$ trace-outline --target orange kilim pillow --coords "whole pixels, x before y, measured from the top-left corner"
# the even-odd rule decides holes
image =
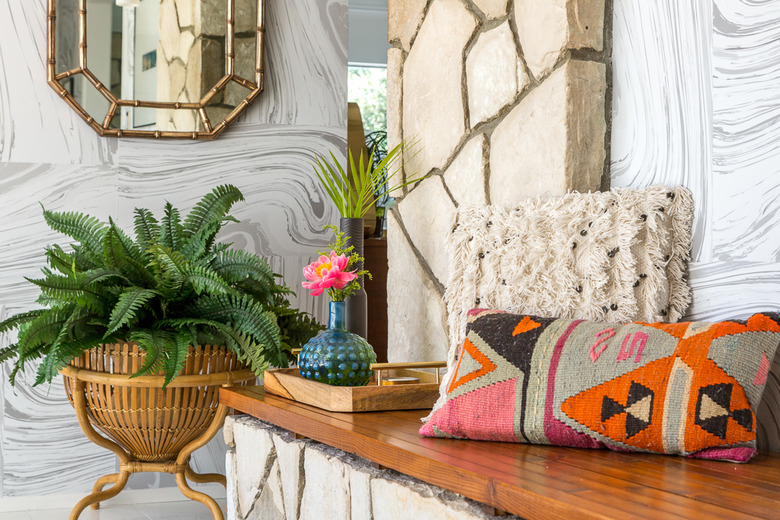
[[[480,309],[470,311],[467,330],[445,403],[420,430],[422,436],[533,443],[672,454],[746,462],[756,453],[756,408],[760,400],[772,360],[780,340],[780,315],[776,313],[757,313],[745,321],[610,324],[581,320],[545,318]]]

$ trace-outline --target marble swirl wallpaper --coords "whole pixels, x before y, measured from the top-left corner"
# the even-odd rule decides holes
[[[234,126],[213,143],[101,139],[45,84],[46,0],[7,0],[0,2],[0,316],[31,308],[37,293],[22,278],[36,275],[42,264],[42,245],[59,240],[42,222],[38,200],[53,210],[76,208],[102,218],[112,215],[129,228],[134,206],[160,207],[165,199],[185,208],[218,183],[232,182],[242,189],[247,199],[233,211],[243,223],[226,229],[226,237],[237,245],[264,256],[292,287],[300,283],[302,266],[309,262],[313,250],[329,241],[320,228],[338,218],[315,180],[311,167],[314,154],[345,149],[346,136],[347,0],[268,0],[267,74],[265,91]],[[780,3],[770,0],[614,0],[612,186],[645,186],[655,183],[684,184],[693,190],[697,205],[694,253],[690,276],[695,298],[688,317],[699,319],[741,317],[780,305]],[[7,386],[8,367],[3,365],[0,386],[0,496],[87,492],[97,476],[117,470],[114,456],[84,439],[59,382],[50,387]],[[759,415],[764,428],[759,432],[761,445],[780,452],[780,365],[775,363]],[[196,471],[224,471],[224,447],[218,439],[195,455]],[[145,474],[133,477],[129,486],[138,488],[171,485],[172,481]],[[310,298],[300,291],[298,305],[324,318],[326,300]]]
[[[300,289],[302,267],[313,259],[312,254],[331,240],[321,231],[324,225],[338,221],[338,214],[321,189],[312,169],[315,154],[333,152],[342,157],[346,148],[347,0],[267,0],[267,42],[265,91],[234,125],[214,142],[163,141],[132,139],[108,139],[99,137],[45,84],[46,0],[4,0],[0,2],[0,316],[32,308],[37,294],[23,278],[39,275],[44,244],[64,241],[43,223],[39,201],[52,210],[77,209],[104,219],[112,215],[124,229],[132,229],[132,210],[137,206],[161,209],[165,199],[184,210],[217,185],[231,182],[242,190],[247,201],[236,205],[232,213],[242,222],[225,228],[224,239],[266,258],[298,293],[297,305],[323,318],[327,315],[325,298],[312,298]],[[6,382],[7,363],[0,374],[0,404],[3,410],[0,426],[0,496],[88,492],[97,477],[117,470],[114,455],[91,444],[82,434],[60,383],[32,388],[23,382],[12,389]],[[199,472],[224,472],[224,445],[219,434],[210,445],[194,454],[194,465]],[[173,481],[146,473],[132,477],[128,486],[139,488],[173,485]]]
[[[780,310],[780,2],[769,0],[614,0],[612,168],[612,186],[643,186],[657,183],[686,185],[693,191],[696,205],[695,235],[690,275],[694,298],[687,317],[706,321],[746,317],[760,310]],[[759,413],[759,447],[780,452],[780,356],[776,356]]]

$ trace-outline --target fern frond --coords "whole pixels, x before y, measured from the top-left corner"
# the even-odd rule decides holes
[[[146,266],[148,259],[128,237],[112,223],[106,233],[103,241],[102,256],[106,266],[117,271],[137,285],[154,285],[154,277]]]
[[[152,255],[152,264],[159,270],[158,284],[158,288],[162,290],[169,289],[177,290],[184,282],[186,278],[185,270],[188,264],[188,262],[182,254],[166,246],[157,245],[149,248],[149,251]]]
[[[63,327],[72,313],[75,306],[74,304],[70,304],[64,307],[53,309],[46,313],[42,314],[20,328],[18,342],[19,350],[23,354],[27,351],[42,345],[50,345],[58,338]]]
[[[164,215],[160,222],[160,229],[159,244],[175,251],[180,249],[182,245],[183,235],[183,228],[181,224],[179,211],[168,202],[165,204]]]
[[[203,229],[208,223],[220,223],[224,220],[231,208],[236,202],[244,200],[243,194],[235,186],[227,184],[216,187],[212,192],[207,194],[198,202],[187,216],[184,223],[184,229],[191,234],[196,234]]]
[[[164,370],[165,366],[165,354],[172,342],[172,336],[169,332],[156,330],[142,329],[137,329],[129,335],[128,339],[138,344],[141,349],[145,351],[144,364],[132,377],[150,374],[156,374]]]
[[[75,259],[73,255],[66,253],[59,245],[55,244],[53,245],[45,246],[47,261],[50,266],[59,272],[66,275],[74,271]]]
[[[198,296],[203,293],[212,294],[227,294],[236,292],[233,288],[213,270],[205,266],[199,265],[189,265],[184,267],[184,273],[186,277],[186,283],[190,283]]]
[[[220,223],[206,223],[201,230],[194,234],[187,236],[184,241],[181,251],[186,257],[196,261],[207,256],[213,246],[215,237],[220,228]]]
[[[76,322],[81,321],[88,317],[89,313],[86,309],[76,306],[71,314],[62,326],[58,336],[48,347],[44,361],[39,367],[36,380],[35,385],[43,383],[45,381],[51,381],[57,374],[61,368],[83,352],[84,347],[80,341],[76,341],[72,343],[73,339],[70,332]]]
[[[64,234],[73,238],[94,252],[100,252],[102,241],[106,228],[105,224],[96,218],[76,212],[55,212],[49,211],[44,208],[43,215],[48,225],[54,230]]]
[[[138,321],[138,311],[148,302],[159,295],[156,291],[137,287],[132,287],[127,289],[120,295],[118,300],[111,313],[104,339],[108,339],[115,332],[120,328],[126,325],[130,325]]]
[[[152,213],[148,209],[142,208],[135,208],[134,213],[134,229],[138,244],[141,248],[146,249],[151,245],[156,243],[159,239],[160,229],[159,223]]]
[[[205,296],[198,299],[191,307],[191,314],[205,319],[209,319],[232,325],[236,331],[248,335],[257,343],[262,345],[266,358],[278,366],[285,366],[287,361],[281,346],[280,330],[276,322],[276,317],[272,312],[266,311],[262,305],[247,295],[240,294],[238,295],[227,295]]]
[[[36,318],[49,311],[42,309],[34,310],[18,314],[10,317],[0,323],[0,333],[6,332],[17,328],[24,324],[32,322]]]
[[[228,250],[216,255],[213,264],[214,271],[230,283],[237,283],[245,279],[250,278],[263,283],[270,284],[274,282],[274,274],[266,261],[255,255],[242,250]]]
[[[98,311],[103,305],[102,296],[84,283],[85,277],[85,273],[73,273],[69,276],[54,275],[53,273],[45,273],[46,277],[42,279],[32,279],[26,278],[29,282],[38,286],[44,294],[55,300],[65,303],[77,303],[81,305],[89,307],[90,309]]]
[[[287,366],[286,362],[282,365],[277,364],[266,358],[264,349],[252,340],[250,336],[245,334],[237,333],[232,338],[239,346],[238,359],[248,366],[255,374],[260,375],[271,366],[272,363],[278,366]]]
[[[15,343],[11,345],[7,346],[0,349],[0,363],[17,356],[18,354],[18,347]]]
[[[165,364],[165,379],[163,389],[175,377],[181,372],[184,367],[189,350],[195,338],[189,335],[189,333],[180,332],[179,334],[174,335],[174,340],[175,348],[167,350],[168,355]]]

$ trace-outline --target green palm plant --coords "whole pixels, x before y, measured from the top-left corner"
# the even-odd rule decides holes
[[[365,157],[362,152],[357,160],[348,149],[348,163],[346,168],[340,164],[334,154],[330,151],[331,163],[323,156],[316,157],[315,173],[336,206],[342,218],[363,218],[376,199],[380,199],[404,187],[424,179],[428,175],[416,176],[410,175],[406,181],[392,185],[390,181],[401,172],[403,165],[419,153],[419,148],[416,152],[410,153],[417,143],[403,141],[388,151],[380,161],[375,161],[376,148],[372,149],[369,157]]]
[[[0,322],[0,333],[18,329],[17,342],[0,350],[0,361],[16,358],[9,380],[14,385],[17,374],[26,363],[42,357],[35,384],[52,381],[60,369],[82,353],[102,343],[121,341],[135,342],[146,353],[144,364],[134,376],[164,373],[166,385],[182,370],[190,346],[210,344],[225,345],[258,374],[270,365],[287,367],[291,349],[301,345],[322,328],[311,316],[292,308],[287,298],[291,289],[276,283],[274,274],[266,262],[253,254],[216,242],[216,236],[224,224],[236,220],[227,213],[244,195],[233,185],[222,185],[205,195],[182,221],[179,211],[167,202],[159,222],[148,209],[136,208],[134,216],[134,241],[109,218],[108,224],[81,213],[42,211],[49,227],[74,239],[70,252],[58,245],[46,246],[47,267],[42,268],[43,278],[27,280],[40,288],[39,309],[18,314]]]

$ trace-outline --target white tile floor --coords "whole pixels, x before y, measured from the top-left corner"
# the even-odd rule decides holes
[[[187,500],[179,502],[149,503],[134,505],[121,504],[113,506],[109,503],[103,504],[99,510],[86,509],[80,516],[78,520],[214,520],[206,506],[196,502]],[[71,509],[43,509],[34,511],[0,512],[0,520],[67,520]],[[225,514],[226,510],[226,499],[216,499]]]

